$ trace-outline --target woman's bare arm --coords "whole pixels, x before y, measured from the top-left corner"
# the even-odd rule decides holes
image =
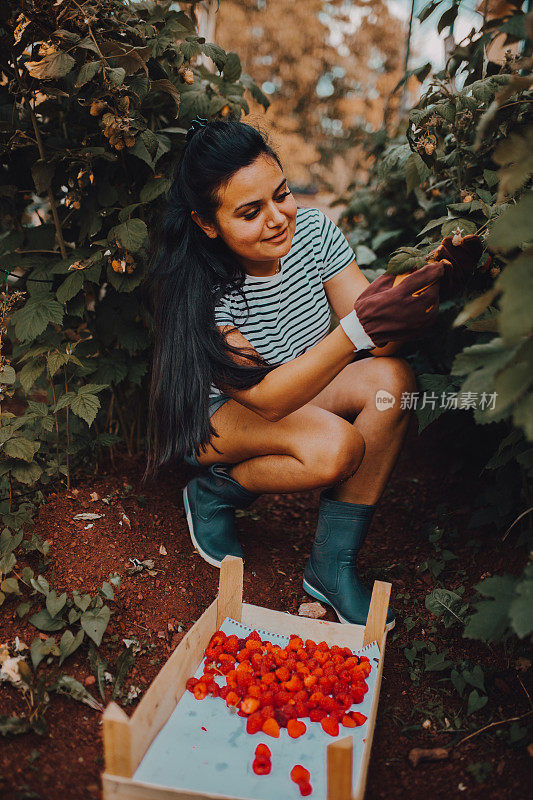
[[[355,299],[371,284],[363,274],[354,260],[347,267],[324,283],[325,292],[332,307],[339,319],[345,316],[353,310]],[[394,354],[402,344],[398,340],[380,347],[376,347],[368,351],[375,356],[388,356]]]
[[[220,385],[220,389],[240,403],[269,421],[277,421],[304,405],[317,395],[353,359],[354,351],[353,344],[340,326],[306,352],[290,361],[275,368],[256,385],[248,389],[236,389]],[[256,352],[248,340],[235,328],[229,325],[219,326],[229,344],[243,351],[243,355],[233,357],[241,364],[251,363],[245,357],[245,352]]]

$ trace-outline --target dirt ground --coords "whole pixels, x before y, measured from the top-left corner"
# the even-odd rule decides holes
[[[413,747],[440,747],[452,741],[451,733],[435,723],[424,727],[430,701],[437,698],[451,714],[462,706],[449,681],[439,692],[439,674],[423,674],[419,685],[413,684],[404,650],[415,638],[434,642],[438,649],[447,648],[451,659],[468,659],[484,665],[490,703],[467,721],[477,730],[490,722],[526,713],[531,708],[522,686],[529,674],[516,674],[516,651],[463,639],[457,625],[447,629],[424,608],[425,597],[436,585],[458,586],[453,570],[439,584],[429,572],[417,573],[417,566],[434,553],[425,526],[435,520],[436,507],[445,502],[453,511],[453,521],[460,533],[454,544],[454,569],[461,568],[467,597],[482,575],[521,570],[527,554],[511,542],[501,543],[501,532],[483,532],[484,544],[474,552],[467,544],[477,533],[467,528],[473,498],[480,487],[479,469],[464,473],[451,412],[419,435],[413,418],[402,453],[378,507],[360,561],[362,576],[369,582],[377,577],[392,581],[398,623],[388,642],[378,719],[368,779],[367,799],[443,800],[452,797],[525,800],[530,797],[531,760],[526,748],[509,745],[508,726],[497,727],[454,748],[448,760],[411,766],[407,756]],[[140,488],[144,458],[122,458],[79,480],[75,487],[50,495],[37,516],[36,532],[50,543],[51,562],[46,575],[58,591],[95,591],[114,571],[121,576],[121,586],[102,648],[111,668],[126,638],[137,637],[143,648],[125,684],[147,688],[181,638],[216,594],[218,573],[195,553],[189,539],[182,504],[181,488],[196,472],[189,467],[170,469],[152,486]],[[101,797],[100,774],[102,768],[101,713],[54,693],[47,716],[49,735],[41,737],[33,733],[0,740],[0,797],[4,800],[95,800]],[[262,496],[238,522],[245,558],[244,600],[295,614],[306,597],[301,585],[303,566],[310,550],[319,492]],[[0,610],[1,642],[19,636],[30,645],[37,631],[15,615],[16,603],[8,602]],[[84,683],[97,697],[84,647],[65,662],[64,670]],[[21,695],[9,686],[0,693],[0,715],[25,712]],[[132,558],[154,560],[157,574],[125,574]],[[86,511],[104,514],[89,530],[73,516]],[[121,496],[106,505],[101,499],[115,490]],[[417,624],[409,631],[402,620],[411,615]],[[132,527],[119,523],[125,511]],[[484,767],[491,772],[479,783]],[[135,704],[125,707],[130,715]]]

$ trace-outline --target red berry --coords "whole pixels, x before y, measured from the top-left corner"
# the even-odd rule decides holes
[[[279,738],[280,733],[280,729],[277,721],[273,718],[268,718],[270,719],[265,720],[262,726],[262,731],[266,734],[275,738]]]
[[[300,783],[305,781],[309,781],[310,776],[310,772],[306,768],[299,764],[296,764],[292,769],[290,773],[291,780],[296,783]]]
[[[300,737],[305,733],[307,729],[305,723],[299,720],[295,719],[289,719],[287,723],[287,731],[290,737],[295,739]]]
[[[299,787],[301,796],[307,796],[311,794],[313,790],[311,784],[307,781],[303,781],[299,783]]]
[[[271,752],[269,747],[265,743],[261,743],[256,746],[255,752],[255,757],[261,757],[271,759]]]
[[[337,720],[332,717],[326,717],[321,720],[321,725],[324,731],[332,736],[337,736],[339,733],[339,724]]]
[[[256,757],[253,762],[252,767],[255,774],[260,775],[268,775],[271,771],[271,760],[263,757]]]

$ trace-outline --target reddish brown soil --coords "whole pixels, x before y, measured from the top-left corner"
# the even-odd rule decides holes
[[[481,663],[491,677],[488,706],[469,720],[479,729],[491,721],[525,713],[530,706],[513,667],[517,653],[463,639],[458,628],[444,629],[424,608],[425,595],[438,583],[428,573],[418,574],[415,567],[434,553],[423,527],[435,518],[435,507],[444,502],[454,509],[454,522],[462,533],[453,546],[459,565],[467,571],[467,594],[483,574],[520,570],[526,555],[510,541],[500,544],[501,534],[484,534],[487,544],[475,555],[465,544],[476,533],[465,529],[479,480],[455,469],[459,451],[454,450],[454,426],[445,416],[418,437],[414,419],[395,470],[378,507],[360,563],[363,577],[391,579],[399,622],[388,646],[366,798],[407,798],[420,800],[456,797],[526,800],[531,759],[526,749],[509,746],[508,725],[478,736],[453,750],[449,761],[421,763],[414,769],[407,760],[411,748],[444,746],[452,739],[449,733],[422,728],[430,687],[445,686],[447,693],[439,695],[452,711],[460,706],[451,684],[438,684],[439,674],[427,674],[417,688],[411,681],[403,650],[415,639],[432,639],[439,649],[449,647],[449,657]],[[143,459],[123,459],[97,476],[84,476],[73,490],[50,495],[37,516],[36,531],[50,543],[51,564],[46,574],[57,590],[95,591],[112,572],[120,573],[122,584],[102,648],[112,669],[125,637],[134,636],[150,650],[139,656],[126,684],[147,687],[180,639],[216,594],[218,573],[196,555],[188,538],[180,490],[195,471],[188,468],[167,471],[154,486],[140,488]],[[34,733],[0,740],[0,795],[3,799],[92,800],[101,797],[100,774],[102,768],[101,713],[54,693],[47,715],[50,735],[41,737]],[[261,519],[244,516],[238,520],[246,559],[244,594],[246,601],[294,613],[306,598],[301,586],[302,569],[311,546],[318,492],[262,497],[251,508]],[[37,631],[15,615],[16,604],[9,602],[0,610],[1,642],[19,636],[30,644]],[[83,682],[91,674],[84,647],[66,662],[65,670]],[[20,694],[9,686],[0,695],[0,715],[25,712]],[[154,558],[157,576],[124,574],[131,558]],[[117,488],[121,494],[120,503],[131,521],[131,528],[119,524],[121,513],[117,502],[91,501],[90,492],[97,492],[101,498]],[[467,766],[488,761],[493,769],[485,783],[477,784]],[[72,517],[83,510],[105,514],[88,531]],[[420,616],[421,623],[408,632],[400,620],[407,615]],[[144,507],[137,502],[137,494],[147,497]],[[450,569],[449,589],[457,584]],[[402,732],[403,725],[412,725],[412,730]],[[396,598],[408,591],[410,598]],[[168,555],[159,554],[163,544]]]

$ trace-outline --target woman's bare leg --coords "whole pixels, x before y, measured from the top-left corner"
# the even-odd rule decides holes
[[[332,499],[370,505],[378,502],[396,462],[409,424],[410,412],[400,408],[402,392],[412,392],[416,390],[416,381],[410,365],[404,359],[392,357],[367,358],[349,365],[310,403],[339,414],[346,420],[354,420],[353,425],[361,432],[366,444],[363,460],[354,474],[336,485],[332,491]],[[384,390],[394,397],[394,402],[381,411],[376,404],[376,392]],[[360,365],[366,365],[366,373],[363,399],[360,381]]]
[[[209,445],[207,452],[199,456],[199,462],[204,465],[216,462],[233,464],[230,475],[248,490],[257,493],[269,493],[301,491],[328,486],[352,474],[361,462],[364,454],[364,441],[360,433],[349,423],[333,413],[308,404],[277,422],[270,422],[231,399],[215,412],[212,422],[220,436],[213,440],[220,454]]]
[[[218,462],[234,464],[230,474],[244,487],[256,493],[294,492],[338,484],[334,491],[337,499],[368,504],[377,502],[397,459],[409,420],[408,412],[400,409],[401,392],[415,390],[415,380],[410,366],[402,359],[390,357],[364,359],[350,364],[312,401],[278,422],[270,422],[232,400],[223,405],[211,419],[220,437],[213,440],[220,454],[211,445],[198,457],[202,466]],[[394,406],[386,411],[376,409],[375,394],[378,389],[384,389],[395,397]]]

